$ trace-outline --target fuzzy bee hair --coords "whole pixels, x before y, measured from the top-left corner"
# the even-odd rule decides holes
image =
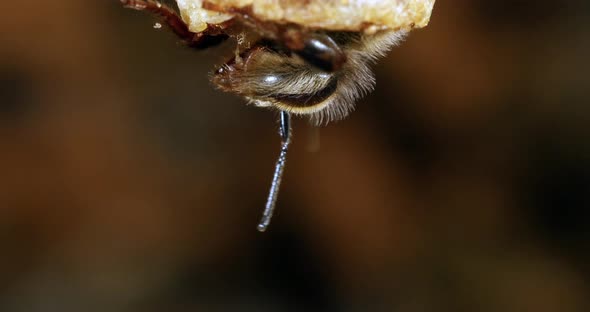
[[[224,65],[216,71],[212,78],[214,84],[220,88],[244,96],[251,104],[261,107],[270,107],[297,115],[308,115],[313,124],[320,125],[346,117],[353,109],[356,101],[374,89],[375,83],[374,75],[369,65],[382,56],[405,37],[406,31],[383,31],[372,35],[363,35],[358,33],[338,32],[328,34],[340,47],[346,56],[346,61],[339,70],[332,72],[323,71],[303,60],[298,56],[277,51],[267,47],[252,48],[243,58],[238,58]]]

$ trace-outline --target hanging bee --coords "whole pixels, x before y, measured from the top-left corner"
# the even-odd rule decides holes
[[[401,41],[410,29],[423,27],[428,24],[435,0],[195,0],[176,0],[180,13],[159,2],[151,0],[120,0],[125,7],[150,12],[158,16],[189,48],[204,49],[220,44],[229,38],[235,38],[238,44],[235,55],[213,72],[211,79],[213,84],[221,90],[239,95],[255,106],[271,108],[280,111],[279,127],[282,144],[265,209],[257,230],[266,231],[274,211],[291,136],[290,115],[308,115],[312,123],[319,125],[344,118],[354,109],[355,101],[374,89],[375,79],[369,65]]]

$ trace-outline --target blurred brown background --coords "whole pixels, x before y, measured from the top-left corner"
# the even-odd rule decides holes
[[[118,1],[4,1],[0,28],[0,311],[581,311],[590,311],[590,102],[590,3],[584,0],[438,1],[429,27],[412,33],[405,43],[376,65],[378,89],[358,104],[357,109],[348,119],[320,129],[320,151],[310,152],[314,132],[305,120],[297,120],[277,212],[268,233],[256,232],[279,146],[275,113],[245,105],[243,100],[214,90],[206,79],[213,66],[223,61],[223,48],[197,52],[183,48],[169,31],[152,29],[154,20],[146,14],[122,9]]]

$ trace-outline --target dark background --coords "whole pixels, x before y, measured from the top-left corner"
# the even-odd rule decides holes
[[[430,26],[413,32],[406,41],[376,65],[377,90],[358,103],[357,110],[346,120],[321,128],[319,151],[314,131],[304,119],[297,120],[277,212],[268,233],[256,232],[279,146],[275,113],[245,105],[242,99],[216,91],[207,81],[214,64],[222,62],[229,47],[198,52],[182,47],[166,29],[154,30],[151,16],[122,8],[117,0],[3,1],[0,27],[0,311],[502,311],[589,311],[590,241],[590,65],[590,2],[581,0],[437,1]]]

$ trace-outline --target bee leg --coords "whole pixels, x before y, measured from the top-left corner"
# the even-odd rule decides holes
[[[260,222],[257,228],[261,232],[265,232],[269,225],[275,208],[280,186],[284,168],[285,166],[288,147],[291,140],[290,112],[282,111],[280,113],[279,129],[279,133],[281,137],[281,148],[278,160],[275,166],[275,170],[265,208]]]
[[[184,42],[190,47],[201,49],[216,45],[228,38],[228,36],[222,33],[217,29],[212,30],[208,29],[204,32],[198,33],[191,32],[188,27],[188,26],[174,10],[162,3],[152,0],[120,0],[124,7],[140,11],[147,11],[162,18],[164,23]]]

